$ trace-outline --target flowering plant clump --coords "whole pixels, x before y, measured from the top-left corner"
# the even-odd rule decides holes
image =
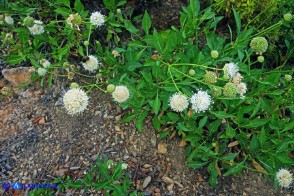
[[[73,115],[78,114],[82,112],[87,108],[88,104],[88,99],[89,99],[86,93],[81,89],[77,88],[74,88],[69,90],[64,94],[63,99],[64,106],[68,114]]]
[[[280,186],[285,188],[289,188],[293,181],[293,176],[288,170],[284,169],[281,169],[277,172],[276,177]]]
[[[133,121],[138,131],[143,131],[145,120],[150,118],[153,126],[158,132],[160,139],[171,137],[175,130],[185,145],[187,166],[196,169],[206,166],[210,176],[209,183],[216,188],[219,175],[225,176],[241,173],[245,167],[272,177],[276,175],[277,168],[294,166],[293,162],[289,157],[289,149],[294,148],[293,139],[291,132],[294,128],[292,121],[294,95],[293,91],[291,62],[292,49],[290,33],[285,34],[285,40],[280,40],[279,47],[275,47],[270,35],[291,27],[290,17],[280,15],[290,10],[284,10],[278,14],[280,21],[274,25],[250,28],[251,23],[244,25],[238,12],[233,8],[234,20],[228,21],[233,29],[218,25],[222,17],[215,14],[211,5],[200,12],[201,1],[190,1],[189,5],[183,9],[179,18],[179,25],[160,31],[155,28],[147,11],[140,17],[134,17],[129,9],[124,8],[126,1],[103,1],[105,6],[104,15],[97,11],[90,13],[79,0],[69,1],[63,0],[52,4],[47,1],[39,1],[38,13],[20,13],[15,10],[24,10],[21,3],[12,3],[13,10],[7,10],[8,14],[0,15],[0,24],[6,27],[5,32],[1,34],[2,48],[5,52],[3,58],[7,64],[16,65],[23,62],[29,62],[35,69],[32,79],[40,81],[41,86],[54,84],[60,77],[70,83],[70,89],[62,96],[65,109],[69,115],[79,114],[86,110],[89,103],[88,91],[99,90],[109,94],[128,114],[121,119],[122,123]],[[279,182],[281,187],[286,187],[290,175],[282,172],[275,182]],[[272,48],[282,48],[275,57]],[[230,32],[230,35],[224,37],[220,32]],[[76,80],[83,84],[78,85]],[[270,46],[265,37],[270,41]],[[9,15],[13,12],[13,18]]]

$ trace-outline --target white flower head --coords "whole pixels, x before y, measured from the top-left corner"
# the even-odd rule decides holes
[[[44,68],[49,68],[51,64],[48,60],[44,59],[42,59],[41,58],[40,63]]]
[[[128,168],[128,164],[126,163],[122,163],[121,167],[123,171],[124,170]]]
[[[283,187],[288,188],[291,184],[293,180],[293,176],[288,170],[284,169],[281,169],[277,172],[276,177],[280,186]]]
[[[96,11],[97,12],[93,12],[90,17],[90,22],[92,25],[96,25],[98,27],[104,24],[105,20],[104,21],[104,17],[100,12]]]
[[[117,86],[116,85],[115,90],[112,94],[113,99],[117,102],[120,103],[127,101],[127,98],[128,100],[130,94],[128,88],[124,86]]]
[[[35,23],[32,27],[28,27],[28,28],[32,35],[38,35],[43,33],[44,31],[44,29],[43,22],[39,20],[35,20],[34,23]]]
[[[39,76],[45,76],[47,71],[46,70],[45,68],[38,68],[37,72]]]
[[[88,60],[84,63],[82,63],[82,64],[86,71],[87,70],[91,72],[95,72],[93,71],[97,70],[98,66],[98,59],[92,55],[90,55],[89,57],[88,55]]]
[[[197,113],[206,111],[209,107],[212,101],[210,95],[205,91],[200,90],[192,96],[190,100],[190,101],[192,105],[192,109]]]
[[[69,90],[64,94],[63,98],[63,102],[68,114],[73,115],[83,112],[87,107],[88,105],[88,99],[89,99],[86,93],[81,89],[77,88],[74,88]]]
[[[239,70],[238,66],[234,63],[230,62],[232,63],[229,63],[225,64],[224,69],[223,67],[224,73],[224,74],[230,77],[230,78],[234,77]]]
[[[7,24],[12,25],[14,24],[14,19],[10,16],[5,16],[5,18],[4,19]]]
[[[237,89],[238,95],[239,93],[241,97],[244,97],[244,95],[247,91],[247,87],[246,83],[242,83],[244,82],[241,83],[237,85]]]
[[[243,78],[243,77],[238,71],[232,79],[232,82],[235,84],[240,84]]]
[[[178,94],[180,93],[177,93],[173,94],[170,98],[169,102],[170,102],[169,104],[172,110],[176,111],[177,112],[181,112],[187,108],[189,104],[187,97],[184,95]]]

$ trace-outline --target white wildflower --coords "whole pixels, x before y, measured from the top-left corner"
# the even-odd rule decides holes
[[[280,186],[283,187],[288,188],[292,182],[293,180],[293,176],[288,170],[284,169],[281,169],[277,172],[276,177]]]
[[[37,72],[39,76],[45,76],[47,71],[46,70],[45,68],[38,68]]]
[[[91,55],[89,57],[88,55],[88,60],[84,63],[82,63],[82,64],[86,71],[87,70],[91,72],[95,72],[93,71],[97,70],[98,66],[98,62],[97,58]]]
[[[207,92],[200,90],[192,96],[190,100],[190,101],[192,105],[192,109],[197,113],[206,111],[209,107],[212,101],[210,96]]]
[[[127,169],[128,165],[127,163],[122,163],[121,167],[123,171],[124,170]]]
[[[237,87],[237,92],[241,95],[239,96],[244,97],[244,95],[247,91],[247,87],[245,83],[243,83],[243,82],[239,84],[235,87]]]
[[[44,31],[44,29],[43,22],[39,20],[35,20],[34,23],[35,24],[31,27],[28,27],[28,28],[32,35],[38,35],[43,33]]]
[[[50,67],[51,63],[47,60],[46,59],[42,59],[41,58],[40,63],[44,68],[46,68]]]
[[[234,77],[239,70],[238,66],[236,64],[232,63],[228,63],[226,64],[225,64],[224,68],[223,68],[225,76],[226,75],[230,77],[228,78],[230,78]]]
[[[90,22],[92,25],[96,25],[98,27],[102,25],[103,25],[104,21],[105,23],[104,17],[100,12],[96,11],[97,12],[92,13],[90,17]]]
[[[243,77],[238,71],[238,74],[237,72],[233,78],[232,77],[232,82],[235,84],[240,84],[243,78]]]
[[[129,93],[130,95],[128,88],[124,86],[117,86],[116,85],[115,90],[112,94],[113,99],[117,102],[120,103],[125,102],[129,97]]]
[[[87,95],[83,90],[78,88],[73,88],[75,89],[71,89],[66,92],[63,97],[63,102],[68,114],[73,115],[83,112],[87,107],[88,105],[88,99],[89,99]]]
[[[189,104],[187,97],[184,95],[178,94],[180,93],[176,93],[171,96],[169,102],[170,100],[170,102],[169,106],[170,104],[171,109],[177,112],[181,112],[187,108]]]
[[[5,18],[4,19],[7,24],[12,25],[14,24],[14,19],[10,16],[5,16]]]

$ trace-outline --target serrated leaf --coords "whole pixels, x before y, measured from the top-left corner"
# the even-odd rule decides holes
[[[151,27],[151,20],[150,16],[146,10],[145,11],[142,22],[142,27],[145,33],[148,34],[149,34],[149,30]]]

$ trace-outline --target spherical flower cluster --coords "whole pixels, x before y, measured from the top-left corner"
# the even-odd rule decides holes
[[[214,58],[218,58],[219,54],[218,51],[214,50],[212,50],[211,53],[211,57]]]
[[[86,93],[81,89],[77,88],[74,88],[69,90],[64,94],[63,98],[63,102],[68,114],[73,115],[83,112],[87,107],[88,105],[88,99],[89,99]]]
[[[196,75],[195,74],[195,70],[194,69],[190,69],[189,71],[189,75],[192,76]]]
[[[42,59],[41,58],[40,63],[44,68],[48,68],[52,65],[51,64],[48,60],[44,59]]]
[[[277,172],[276,177],[280,186],[286,188],[288,188],[291,184],[293,180],[293,176],[288,170],[284,169],[281,169]]]
[[[127,101],[127,98],[128,100],[130,94],[128,88],[124,86],[116,86],[114,92],[113,91],[112,96],[114,100],[115,101],[119,103],[123,103],[123,102]]]
[[[283,15],[284,20],[288,22],[289,22],[293,19],[293,15],[291,13],[287,13]]]
[[[170,102],[169,104],[172,110],[176,111],[177,112],[181,112],[187,108],[188,108],[189,103],[187,97],[184,95],[178,94],[180,93],[177,93],[173,94],[170,98],[169,102]]]
[[[93,71],[97,70],[98,66],[98,59],[92,55],[90,55],[89,57],[88,55],[88,60],[86,62],[82,63],[82,64],[86,71],[87,70],[91,72],[95,72]]]
[[[207,92],[200,90],[198,92],[193,95],[192,96],[190,100],[190,101],[192,105],[192,109],[197,113],[207,111],[212,101],[210,96]]]
[[[222,89],[219,87],[215,87],[213,88],[212,88],[211,92],[213,96],[217,98],[221,96],[222,94]]]
[[[292,75],[287,74],[285,75],[285,79],[288,83],[289,82],[292,80]]]
[[[205,82],[209,84],[213,84],[217,82],[217,76],[214,72],[210,71],[206,71],[206,73],[204,77]]]
[[[264,62],[264,56],[260,55],[259,57],[258,55],[257,61],[261,63]]]
[[[34,18],[33,18],[29,16],[27,16],[23,21],[23,25],[27,27],[33,27],[35,22]]]
[[[110,92],[111,93],[115,91],[115,85],[111,84],[107,85],[107,92]]]
[[[70,84],[70,88],[72,89],[79,88],[79,85],[76,83],[74,82]]]
[[[239,70],[238,66],[234,63],[230,62],[232,63],[229,63],[225,64],[223,69],[224,71],[224,75],[230,78],[234,77],[237,73]]]
[[[104,24],[105,20],[104,21],[104,17],[100,12],[96,11],[97,12],[92,13],[90,17],[90,22],[92,25],[96,25],[98,27]]]
[[[7,24],[12,25],[14,24],[14,21],[12,17],[10,16],[5,16],[4,20]]]
[[[41,76],[45,76],[47,71],[46,70],[45,68],[38,68],[37,71],[38,75]]]
[[[79,31],[79,25],[83,24],[82,23],[82,19],[81,16],[77,13],[75,14],[70,14],[68,18],[66,20],[67,22],[71,27],[72,28],[76,27]]]
[[[32,35],[39,35],[43,33],[44,32],[44,28],[43,24],[42,26],[43,22],[39,20],[35,20],[34,23],[35,24],[31,27],[28,27],[28,28]]]
[[[247,85],[246,84],[242,82],[243,83],[241,83],[236,86],[237,88],[237,93],[241,95],[240,96],[244,98],[244,95],[247,91]]]
[[[224,96],[230,98],[234,98],[237,94],[238,93],[236,85],[234,83],[228,82],[224,87],[223,92]]]
[[[266,39],[263,37],[256,37],[252,39],[250,45],[250,46],[254,52],[257,52],[255,53],[261,54],[266,51],[268,47],[268,43]]]

